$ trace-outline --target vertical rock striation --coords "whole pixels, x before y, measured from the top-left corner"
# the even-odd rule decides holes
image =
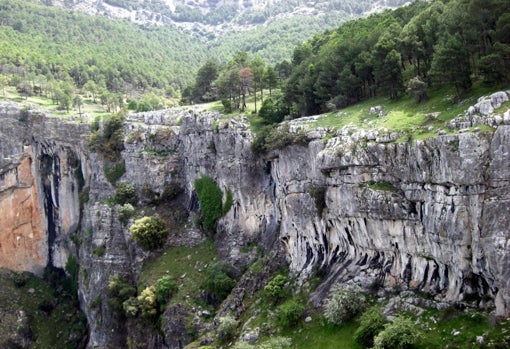
[[[249,149],[253,138],[245,117],[225,119],[219,113],[192,110],[163,111],[128,115],[124,127],[124,148],[121,155],[127,169],[119,181],[134,184],[143,203],[162,194],[167,186],[175,184],[185,189],[186,207],[190,212],[198,209],[193,189],[194,181],[204,174],[213,178],[225,194],[229,189],[233,195],[233,207],[219,220],[215,239],[221,256],[241,267],[248,262],[242,248],[255,241],[268,252],[281,251],[286,257],[292,271],[302,282],[318,270],[326,271],[327,278],[312,296],[312,303],[319,305],[332,283],[354,281],[368,288],[375,287],[418,289],[450,302],[469,302],[478,306],[495,307],[498,315],[510,315],[510,126],[502,120],[493,131],[459,133],[411,142],[388,142],[388,138],[360,130],[342,129],[326,142],[324,130],[309,131],[307,145],[292,145],[258,158]],[[0,103],[0,137],[0,265],[16,270],[27,270],[39,273],[48,265],[63,268],[70,253],[77,255],[80,264],[79,297],[90,326],[89,348],[123,348],[129,326],[109,308],[107,296],[108,280],[115,274],[135,284],[146,254],[133,243],[127,227],[118,220],[118,208],[101,202],[114,195],[115,187],[105,178],[101,156],[88,151],[88,125],[78,122],[65,122],[32,112],[22,112],[16,105]],[[167,309],[164,327],[180,329],[165,333],[166,339],[151,333],[151,347],[178,347],[188,340],[177,318],[185,318],[181,308]],[[293,133],[302,126],[292,121],[290,129]],[[80,193],[88,193],[88,201],[80,198]]]

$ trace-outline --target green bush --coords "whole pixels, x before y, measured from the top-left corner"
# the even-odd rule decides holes
[[[171,297],[177,292],[177,285],[170,276],[163,276],[162,278],[158,279],[155,286],[156,290],[156,297],[159,304],[162,309]]]
[[[138,314],[140,309],[139,308],[139,303],[137,297],[131,297],[124,301],[122,305],[124,313],[127,317],[136,317]]]
[[[422,332],[414,322],[410,318],[403,316],[397,316],[392,323],[386,324],[383,329],[374,339],[374,349],[405,349],[410,347],[422,337]]]
[[[148,318],[155,318],[159,314],[159,310],[156,293],[156,287],[153,285],[144,289],[137,298],[138,304],[141,311],[142,316]]]
[[[361,345],[368,348],[372,347],[374,343],[374,338],[377,334],[383,330],[386,320],[378,306],[373,306],[363,313],[360,319],[360,326],[356,331],[354,335],[354,340]]]
[[[123,159],[112,164],[105,162],[103,169],[105,176],[109,182],[113,185],[117,184],[116,183],[122,176],[125,172],[126,171],[125,166],[125,161],[124,163]]]
[[[89,148],[93,151],[99,152],[104,158],[115,163],[119,160],[121,151],[124,149],[122,126],[124,122],[124,116],[122,112],[114,115],[108,116],[103,118],[102,130],[99,126],[100,124],[98,120],[95,120],[91,126],[92,133],[89,142]]]
[[[228,264],[223,262],[219,262],[211,265],[207,268],[206,273],[205,279],[202,287],[219,301],[224,300],[228,295],[235,285],[236,283],[233,278],[233,268]]]
[[[262,128],[257,134],[252,143],[251,148],[255,154],[261,154],[280,149],[284,149],[286,147],[294,144],[305,145],[308,141],[306,134],[302,131],[295,133],[290,133],[288,126],[286,128],[282,127],[278,128],[273,125],[269,125]]]
[[[234,338],[238,323],[233,317],[229,316],[224,316],[226,317],[220,317],[219,321],[220,321],[217,331],[218,338],[223,342],[226,342]]]
[[[347,286],[336,284],[331,289],[329,297],[326,302],[324,308],[324,316],[329,322],[336,325],[340,325],[352,319],[364,309],[366,300],[362,290],[358,285],[347,285]]]
[[[132,297],[136,296],[136,290],[133,286],[123,279],[118,275],[115,275],[110,278],[108,285],[108,303],[111,308],[115,312],[120,315],[124,313],[123,303],[128,299]]]
[[[297,324],[302,317],[305,310],[305,307],[301,304],[294,300],[289,300],[284,303],[278,307],[278,319],[281,326],[286,327],[293,326]]]
[[[287,114],[286,108],[281,100],[274,101],[270,96],[263,101],[262,106],[259,111],[259,116],[264,119],[265,122],[269,124],[278,123],[282,121]]]
[[[126,204],[136,205],[137,201],[138,201],[138,197],[135,185],[128,183],[123,182],[116,184],[116,191],[114,197],[115,202],[121,205]]]
[[[197,193],[202,219],[202,223],[205,228],[211,230],[215,229],[216,221],[227,212],[232,204],[232,193],[228,191],[225,205],[222,204],[223,193],[215,181],[211,178],[204,175],[202,177],[194,181],[195,191]]]
[[[137,220],[136,219],[134,223],[129,229],[133,237],[137,244],[145,250],[153,250],[162,247],[166,240],[168,233],[168,229],[165,222],[161,218],[153,216],[145,216]]]
[[[135,212],[135,208],[129,203],[127,203],[123,205],[118,207],[118,213],[119,221],[123,224],[125,225],[134,214]]]
[[[265,298],[274,304],[278,302],[278,301],[286,296],[287,292],[285,286],[289,279],[285,276],[280,274],[274,277],[264,288],[264,294]]]

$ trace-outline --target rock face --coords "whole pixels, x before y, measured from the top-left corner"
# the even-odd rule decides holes
[[[324,295],[334,282],[355,282],[367,288],[416,289],[429,293],[442,302],[466,302],[480,307],[495,308],[498,315],[510,315],[510,125],[499,124],[494,131],[452,134],[411,142],[395,143],[376,133],[344,129],[325,142],[325,129],[308,132],[308,144],[289,146],[258,158],[249,150],[253,138],[245,118],[224,119],[217,113],[192,110],[168,110],[128,115],[124,127],[124,149],[121,155],[127,168],[120,181],[135,184],[142,202],[147,193],[160,194],[168,184],[176,183],[185,189],[185,205],[190,212],[198,209],[193,189],[194,180],[205,174],[213,178],[224,192],[231,189],[234,199],[233,208],[219,221],[215,239],[221,256],[240,266],[248,263],[242,249],[252,242],[261,244],[267,253],[283,252],[298,280],[304,281],[317,270],[326,271],[326,279],[312,296],[312,303],[320,305]],[[32,113],[27,116],[11,105],[1,105],[0,112],[4,121],[0,126],[2,134],[0,172],[0,265],[19,270],[40,271],[48,264],[63,268],[69,253],[76,254],[80,263],[79,296],[90,326],[89,348],[125,348],[126,333],[134,329],[115,316],[108,305],[106,292],[109,278],[116,274],[135,284],[146,254],[133,243],[126,226],[119,222],[117,208],[102,204],[102,200],[113,195],[115,189],[104,176],[102,159],[87,148],[88,126],[80,123],[66,123]],[[179,348],[189,339],[180,319],[187,315],[179,308],[168,308],[164,316],[165,339],[154,333],[148,334],[151,348]],[[289,129],[294,133],[301,127],[299,122],[292,122]],[[79,192],[89,194],[80,209]],[[178,243],[190,244],[190,239]]]

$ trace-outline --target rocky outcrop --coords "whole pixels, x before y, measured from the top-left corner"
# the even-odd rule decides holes
[[[213,178],[225,194],[229,189],[233,195],[233,207],[218,222],[215,240],[221,256],[232,261],[240,273],[253,257],[242,248],[253,242],[260,244],[266,253],[285,257],[293,273],[301,283],[319,270],[327,276],[311,298],[317,307],[334,282],[355,282],[371,290],[417,289],[433,295],[438,302],[462,302],[488,308],[496,308],[497,315],[508,315],[510,311],[509,239],[510,195],[510,125],[496,123],[493,130],[442,135],[431,139],[399,143],[381,133],[345,128],[326,138],[327,129],[307,130],[308,144],[295,144],[262,156],[255,156],[250,148],[253,137],[245,117],[226,119],[214,111],[174,110],[128,115],[124,127],[124,149],[121,154],[126,170],[120,181],[134,184],[143,203],[157,197],[171,184],[185,189],[183,204],[190,213],[199,210],[192,182],[204,174]],[[0,263],[14,269],[40,272],[47,264],[63,268],[70,252],[77,256],[80,262],[79,297],[90,326],[89,347],[124,348],[128,331],[138,331],[113,313],[108,305],[107,290],[109,279],[115,274],[135,284],[146,254],[134,244],[126,226],[119,221],[116,207],[105,204],[104,200],[113,195],[115,188],[104,176],[102,157],[88,150],[88,125],[78,122],[64,122],[32,112],[26,114],[12,105],[2,104],[0,108],[4,121],[0,126],[2,134],[0,172],[0,241],[2,252]],[[179,347],[189,339],[184,326],[185,308],[168,308],[163,317],[164,338],[156,333],[139,332],[151,340],[151,347]],[[244,287],[235,290],[222,307],[223,314],[240,304],[246,292],[254,292],[256,286],[247,275],[242,278]],[[172,238],[172,243],[189,245],[204,238],[195,229],[178,238]],[[291,122],[288,129],[290,133],[306,128],[306,119]]]

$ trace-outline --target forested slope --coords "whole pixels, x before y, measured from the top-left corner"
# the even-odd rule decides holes
[[[183,35],[180,31],[166,27],[147,27],[139,26],[123,21],[91,16],[58,8],[44,6],[21,0],[1,0],[0,5],[0,68],[4,74],[21,73],[22,78],[26,74],[32,74],[47,82],[54,80],[62,81],[71,80],[79,89],[90,81],[113,92],[145,91],[152,88],[159,89],[171,94],[182,87],[205,59],[206,54],[204,46],[196,39]]]

